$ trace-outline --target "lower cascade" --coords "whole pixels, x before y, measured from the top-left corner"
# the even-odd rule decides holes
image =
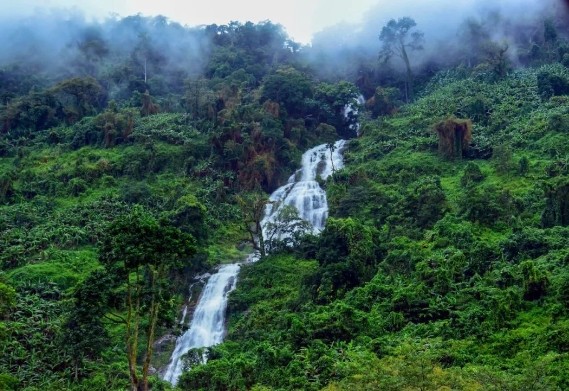
[[[320,186],[317,179],[326,180],[334,171],[343,167],[342,152],[345,146],[346,140],[340,140],[333,144],[323,144],[313,148],[304,153],[302,157],[302,167],[290,177],[288,183],[278,189],[271,195],[265,211],[265,216],[261,224],[263,228],[277,219],[280,210],[287,205],[294,206],[298,211],[299,216],[311,225],[313,233],[318,233],[323,229],[328,213],[328,206],[325,192]],[[201,295],[188,330],[182,336],[178,338],[168,366],[164,374],[163,379],[175,385],[184,369],[184,362],[182,358],[190,349],[213,346],[222,342],[225,332],[225,312],[227,305],[228,294],[235,288],[240,264],[229,264],[221,267],[218,272],[210,277]],[[202,358],[204,362],[208,359],[205,354]]]
[[[183,355],[193,348],[208,347],[221,343],[223,339],[225,331],[225,312],[227,305],[228,294],[235,288],[240,265],[238,264],[228,264],[221,267],[218,272],[212,275],[205,286],[193,316],[189,329],[180,337],[176,341],[176,345],[165,373],[163,379],[175,385],[184,369]],[[207,357],[203,357],[204,361]]]

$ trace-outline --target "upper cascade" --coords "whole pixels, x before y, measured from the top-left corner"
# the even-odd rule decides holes
[[[350,129],[355,130],[356,134],[358,137],[361,135],[360,128],[361,125],[357,119],[359,114],[359,108],[363,107],[366,101],[363,95],[359,93],[359,96],[355,99],[353,103],[347,104],[344,108],[344,113],[343,111],[344,117],[348,120],[355,119],[355,122],[350,125]]]
[[[265,216],[261,222],[264,238],[267,239],[266,227],[277,220],[280,211],[287,205],[293,206],[297,209],[299,216],[310,224],[313,233],[319,233],[324,227],[328,214],[328,205],[325,192],[320,186],[317,179],[325,180],[337,170],[343,167],[343,160],[342,153],[346,144],[346,140],[339,140],[332,144],[323,144],[315,147],[302,154],[302,166],[289,178],[288,183],[274,191],[271,195],[265,211]]]

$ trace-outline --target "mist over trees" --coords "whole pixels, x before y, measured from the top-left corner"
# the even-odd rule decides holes
[[[535,55],[547,46],[544,36],[544,20],[549,20],[559,34],[558,39],[567,40],[568,23],[566,6],[563,1],[549,0],[541,2],[526,1],[521,4],[515,1],[440,2],[436,4],[408,1],[379,5],[367,13],[361,24],[338,24],[315,34],[311,47],[303,52],[307,62],[313,66],[319,76],[329,80],[336,80],[346,76],[359,87],[368,99],[374,93],[372,85],[396,86],[404,97],[406,76],[400,64],[378,64],[378,56],[381,49],[381,42],[377,40],[382,28],[392,19],[396,20],[406,16],[412,18],[417,24],[416,30],[424,33],[423,50],[414,53],[412,70],[416,74],[419,90],[425,80],[441,69],[462,65],[470,69],[490,61],[507,45],[504,57],[513,67],[526,66],[547,59]]]
[[[311,45],[303,46],[290,40],[281,26],[266,22],[260,24],[232,22],[226,25],[185,26],[161,16],[149,17],[138,15],[121,18],[114,16],[102,21],[88,21],[81,15],[73,12],[35,15],[24,18],[5,19],[0,31],[6,39],[0,58],[3,74],[3,94],[26,92],[33,86],[41,88],[70,77],[94,77],[105,89],[109,100],[128,98],[136,91],[143,94],[147,88],[153,96],[169,93],[183,93],[185,81],[203,76],[222,78],[239,69],[243,69],[252,77],[253,85],[258,85],[271,64],[293,62],[309,67],[317,78],[334,81],[345,74],[351,82],[357,82],[368,99],[374,92],[369,84],[396,86],[404,94],[409,67],[403,72],[398,72],[399,64],[378,64],[377,57],[383,46],[377,39],[389,18],[401,18],[404,10],[409,9],[408,16],[417,22],[417,30],[424,33],[424,50],[413,54],[413,70],[417,75],[419,86],[422,75],[428,76],[440,69],[461,64],[469,68],[504,60],[514,66],[528,65],[554,57],[564,57],[563,49],[554,47],[554,41],[566,39],[567,24],[562,1],[549,0],[519,6],[513,2],[479,2],[475,5],[433,7],[428,17],[417,13],[430,9],[424,5],[405,8],[405,4],[397,6],[383,6],[369,12],[361,25],[338,25],[316,34]],[[33,82],[16,79],[23,70],[33,71],[37,79]],[[10,84],[19,91],[10,92]]]

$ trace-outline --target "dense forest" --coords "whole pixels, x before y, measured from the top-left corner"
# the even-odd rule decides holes
[[[292,41],[282,26],[268,21],[187,27],[163,17],[130,16],[91,23],[72,13],[30,18],[4,24],[0,66],[0,389],[7,390],[478,390],[569,390],[569,11],[563,1],[545,1],[543,7],[520,19],[490,9],[462,20],[445,37],[429,37],[430,29],[404,14],[374,28],[373,42],[333,40],[335,31],[323,32],[308,46]],[[276,243],[257,262],[242,265],[236,290],[230,294],[226,342],[209,349],[207,364],[200,363],[201,350],[186,355],[191,367],[175,387],[157,376],[173,346],[164,346],[161,336],[181,334],[180,311],[193,278],[222,264],[243,260],[257,247],[255,232],[270,193],[289,179],[308,147],[348,139],[344,166],[323,182],[331,209],[322,233],[297,235],[293,246]]]

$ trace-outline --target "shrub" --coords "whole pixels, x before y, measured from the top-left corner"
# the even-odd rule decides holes
[[[564,95],[569,94],[569,79],[565,76],[560,75],[553,72],[549,70],[542,70],[537,76],[538,89],[540,96],[544,99],[548,99],[553,96]]]
[[[476,163],[469,162],[465,168],[464,173],[460,180],[461,185],[465,187],[472,185],[476,183],[480,183],[485,177],[480,168]]]

